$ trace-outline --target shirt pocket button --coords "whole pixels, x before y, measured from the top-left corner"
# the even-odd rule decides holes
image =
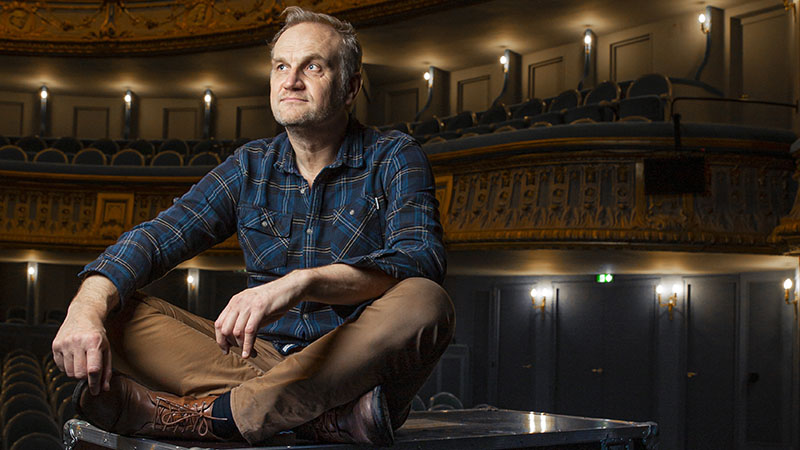
[[[262,227],[266,228],[268,227],[268,223],[265,219],[265,221],[262,221],[261,224]]]
[[[349,212],[349,213],[352,217],[355,213],[355,212],[352,208]]]

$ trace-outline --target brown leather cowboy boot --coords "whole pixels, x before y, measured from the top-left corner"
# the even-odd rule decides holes
[[[384,396],[381,386],[377,386],[354,401],[327,411],[317,418],[295,429],[298,438],[309,440],[325,442],[369,444],[381,446],[391,446],[395,442],[385,395]]]
[[[188,440],[224,440],[212,434],[212,420],[227,420],[211,416],[212,406],[216,396],[198,398],[192,397],[179,397],[168,393],[151,391],[124,375],[114,374],[110,380],[110,391],[102,391],[97,395],[91,395],[86,379],[79,382],[73,394],[73,401],[79,414],[93,424],[104,430],[120,434]]]

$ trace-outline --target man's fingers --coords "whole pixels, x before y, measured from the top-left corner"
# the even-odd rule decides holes
[[[110,349],[104,349],[103,354],[103,370],[102,387],[104,391],[110,391],[110,381],[112,373],[112,360],[111,353]]]
[[[256,336],[257,329],[259,324],[256,315],[251,315],[245,327],[245,331],[243,347],[242,357],[247,358],[250,356],[254,343]]]
[[[64,361],[63,354],[59,351],[55,351],[54,349],[53,353],[53,357],[56,365],[59,369],[60,371],[64,372]]]
[[[232,333],[236,340],[238,346],[243,348],[245,344],[245,329],[247,325],[250,316],[248,311],[242,311],[238,316],[235,324],[233,328]]]
[[[226,307],[220,314],[215,323],[215,339],[218,345],[222,350],[224,354],[227,354],[230,346],[228,342],[226,337],[223,332],[223,327],[228,315],[228,307]]]
[[[90,392],[93,396],[99,394],[104,373],[103,360],[103,352],[98,349],[94,348],[88,350],[86,354],[86,368],[88,381]]]

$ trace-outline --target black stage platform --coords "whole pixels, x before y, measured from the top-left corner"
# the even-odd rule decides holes
[[[650,422],[640,423],[508,410],[454,410],[448,411],[413,412],[405,424],[396,433],[395,449],[508,449],[515,448],[583,450],[587,449],[610,450],[654,450],[658,448],[657,424]],[[246,443],[211,444],[196,442],[162,442],[151,440],[130,438],[103,431],[83,421],[72,419],[64,425],[65,444],[70,450],[107,448],[125,450],[184,450],[205,448],[248,449],[334,449],[365,448],[361,446],[333,444],[311,444],[295,441],[291,433],[280,435],[273,443],[260,447],[248,447]]]

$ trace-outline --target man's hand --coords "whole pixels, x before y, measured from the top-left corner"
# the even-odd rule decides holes
[[[53,355],[57,366],[69,376],[80,379],[88,378],[90,392],[96,396],[101,390],[110,390],[111,366],[111,356],[109,343],[104,325],[104,321],[108,313],[119,302],[115,286],[105,277],[96,275],[86,278],[69,307],[67,315],[52,344]]]
[[[252,350],[258,329],[265,325],[278,319],[300,302],[307,282],[306,271],[298,270],[271,282],[245,290],[232,297],[215,322],[215,329],[216,341],[226,355],[232,345],[242,347],[242,358],[248,358]]]

